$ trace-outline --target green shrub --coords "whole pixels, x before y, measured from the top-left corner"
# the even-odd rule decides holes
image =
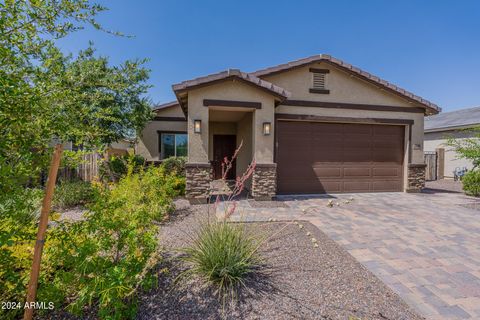
[[[94,194],[94,190],[90,182],[80,181],[63,181],[56,186],[54,194],[54,207],[61,209],[66,209],[71,208],[76,206],[85,205],[89,203],[93,200]]]
[[[55,266],[55,272],[49,273],[50,277],[39,287],[39,299],[55,302],[57,306],[68,300],[67,310],[80,316],[85,307],[94,305],[98,306],[98,318],[122,319],[135,317],[136,311],[136,294],[140,288],[151,287],[156,281],[152,269],[158,261],[158,240],[157,236],[158,226],[154,222],[163,219],[167,213],[173,209],[172,198],[178,194],[174,189],[176,175],[167,174],[162,167],[150,167],[137,173],[129,173],[116,184],[108,188],[99,184],[94,203],[90,204],[85,220],[74,222],[62,222],[52,233],[51,237],[59,244],[54,247],[50,245],[45,254],[51,262],[47,264]]]
[[[467,195],[476,196],[480,196],[480,170],[473,170],[468,172],[463,176],[462,181],[463,185],[463,189]]]
[[[43,195],[43,191],[39,189],[15,189],[7,194],[0,194],[0,301],[7,302],[7,301],[24,302],[32,260],[32,253],[37,229],[36,222],[40,208]],[[0,319],[15,319],[21,316],[23,309],[8,310],[0,309]]]
[[[167,172],[174,172],[178,175],[182,177],[185,177],[185,165],[187,161],[187,157],[170,157],[164,160],[163,160],[161,165],[165,168]]]
[[[156,283],[155,274],[152,270],[158,262],[158,224],[154,221],[163,219],[168,212],[173,209],[172,198],[178,195],[176,184],[179,178],[160,167],[151,167],[132,174],[132,168],[127,169],[129,173],[116,184],[108,185],[93,183],[93,199],[87,207],[86,219],[78,221],[59,221],[49,226],[42,258],[42,263],[37,296],[37,301],[52,301],[56,310],[63,308],[72,313],[81,315],[82,311],[93,305],[98,312],[97,317],[103,319],[124,319],[134,317],[136,312],[136,296],[140,288],[149,288]],[[32,260],[38,217],[43,191],[26,189],[0,198],[0,301],[24,301]],[[0,310],[0,318],[12,319],[19,318],[23,310]]]
[[[247,277],[260,271],[262,264],[262,260],[258,250],[263,240],[249,232],[244,224],[229,223],[221,221],[203,223],[195,235],[194,243],[183,251],[185,254],[182,259],[189,265],[189,269],[182,273],[179,278],[181,280],[186,280],[194,276],[200,278],[208,284],[215,288],[219,297],[225,303],[227,298],[235,299],[236,291],[239,287],[245,284]]]
[[[99,168],[99,174],[102,181],[116,182],[127,175],[129,168],[135,173],[139,171],[145,165],[145,160],[142,156],[138,155],[132,155],[118,156],[112,155],[109,159],[102,162]]]

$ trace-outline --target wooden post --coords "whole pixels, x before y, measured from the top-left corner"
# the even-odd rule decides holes
[[[51,205],[58,171],[63,150],[63,144],[57,144],[54,152],[49,171],[45,194],[43,201],[36,241],[32,266],[28,287],[26,303],[27,307],[24,312],[24,320],[31,320],[33,315],[34,308],[30,308],[30,304],[36,300],[36,294],[42,254],[45,239],[45,235],[48,223],[48,216],[51,209]]]
[[[445,169],[445,149],[443,148],[438,148],[436,149],[437,159],[437,179],[444,179]]]

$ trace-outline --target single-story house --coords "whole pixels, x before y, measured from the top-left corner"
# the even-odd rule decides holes
[[[455,170],[465,168],[470,171],[473,167],[472,161],[460,158],[452,148],[446,145],[447,138],[464,139],[473,138],[475,134],[467,129],[480,126],[480,107],[463,109],[431,116],[425,118],[424,149],[427,152],[432,152],[442,150],[442,156],[437,160],[439,178],[453,178]]]
[[[157,107],[155,119],[146,126],[137,145],[137,152],[151,161],[159,161],[170,156],[186,155],[188,159],[186,170],[187,179],[186,194],[189,199],[205,200],[211,181],[220,177],[222,157],[230,156],[242,141],[243,145],[230,178],[241,174],[254,158],[257,164],[248,188],[251,195],[257,199],[269,199],[278,194],[307,194],[330,193],[417,191],[424,187],[425,169],[423,150],[424,116],[438,114],[441,109],[436,105],[380,78],[329,55],[317,55],[249,73],[233,69],[185,81],[172,86],[177,100]]]

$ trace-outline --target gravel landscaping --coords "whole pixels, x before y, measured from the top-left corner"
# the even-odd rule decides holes
[[[223,317],[231,319],[421,319],[394,293],[343,249],[310,223],[304,222],[293,223],[277,222],[247,224],[255,232],[272,235],[261,250],[268,266],[264,274],[247,280],[248,290],[242,290],[237,303],[227,306],[222,314],[222,307],[213,293],[196,279],[185,285],[175,284],[175,278],[186,267],[178,259],[178,249],[187,245],[191,240],[192,230],[206,217],[207,206],[190,206],[184,205],[171,216],[171,220],[162,225],[160,240],[165,250],[164,264],[159,268],[159,287],[143,294],[139,302],[137,319],[219,319]],[[314,247],[313,237],[317,240],[318,247]]]

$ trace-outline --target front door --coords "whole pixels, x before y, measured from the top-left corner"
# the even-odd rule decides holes
[[[213,135],[213,161],[214,179],[222,179],[222,164],[226,156],[230,160],[235,152],[236,148],[236,135]],[[230,180],[234,180],[236,176],[236,161],[234,161],[231,168],[227,174],[226,179]]]

